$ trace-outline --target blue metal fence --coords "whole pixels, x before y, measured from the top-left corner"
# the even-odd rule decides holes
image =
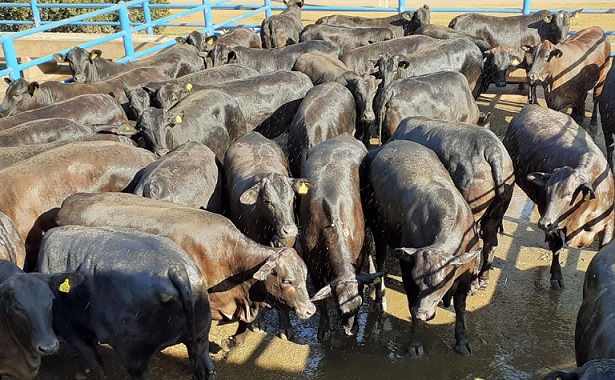
[[[33,16],[32,21],[8,20],[0,20],[0,25],[34,25],[31,29],[14,33],[2,33],[0,40],[4,54],[7,68],[0,71],[0,76],[8,75],[13,79],[20,78],[22,70],[50,61],[55,52],[27,62],[19,63],[15,50],[14,40],[67,25],[112,25],[121,27],[120,31],[80,45],[87,49],[119,38],[123,39],[125,54],[118,62],[131,61],[173,45],[176,41],[169,41],[145,50],[135,52],[132,37],[133,33],[144,31],[153,35],[153,28],[159,26],[181,26],[198,28],[201,33],[212,34],[219,28],[243,26],[259,29],[260,25],[244,24],[238,26],[238,22],[263,11],[265,17],[271,16],[273,10],[285,10],[285,6],[273,6],[270,0],[263,0],[263,5],[242,5],[226,4],[231,0],[201,0],[201,4],[151,4],[149,0],[133,0],[129,2],[121,1],[117,4],[42,4],[33,0],[28,3],[0,3],[0,8],[31,8]],[[402,12],[407,10],[406,0],[398,0],[398,6],[394,8],[303,6],[304,11],[343,12]],[[508,8],[504,9],[490,8],[475,9],[471,8],[430,8],[431,12],[443,12],[460,13],[469,12],[530,14],[531,10],[531,0],[522,0],[522,7],[518,9]],[[41,21],[40,10],[46,8],[63,8],[92,9],[92,12],[59,21]],[[214,24],[212,10],[235,10],[248,12]],[[184,9],[178,13],[153,21],[151,17],[151,9]],[[204,23],[178,23],[172,21],[199,12],[203,13]],[[85,21],[94,17],[115,12],[119,13],[119,21],[114,22]],[[130,22],[128,9],[142,9],[144,16],[144,22]],[[584,10],[583,13],[608,13],[610,10]],[[610,35],[615,35],[615,31],[606,31]]]

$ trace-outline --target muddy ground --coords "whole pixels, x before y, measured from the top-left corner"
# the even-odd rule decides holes
[[[473,346],[473,356],[464,357],[454,352],[454,310],[440,308],[435,319],[429,322],[424,335],[426,355],[423,359],[410,359],[406,354],[410,326],[408,309],[397,264],[393,259],[388,262],[386,279],[388,310],[383,316],[375,311],[369,296],[360,313],[360,329],[356,337],[345,337],[339,331],[328,343],[319,343],[316,338],[318,315],[307,321],[293,320],[297,335],[293,343],[276,337],[277,325],[276,312],[267,312],[268,333],[251,333],[245,345],[227,354],[219,354],[216,358],[219,379],[375,379],[379,378],[448,379],[535,379],[555,368],[574,367],[574,329],[577,311],[582,299],[582,286],[585,270],[597,248],[597,243],[585,250],[568,249],[560,256],[567,288],[562,291],[551,290],[549,284],[549,268],[551,256],[544,241],[544,234],[536,227],[537,213],[532,202],[517,188],[504,221],[504,232],[501,236],[488,289],[468,299],[467,327]],[[492,130],[502,137],[511,118],[526,103],[526,97],[514,84],[502,89],[492,88],[478,100],[483,112],[492,112]],[[154,379],[191,379],[186,351],[183,346],[174,346],[155,356],[149,365]],[[82,366],[82,359],[65,344],[59,354],[44,359],[39,378],[47,380],[70,379]],[[129,379],[112,350],[100,348],[111,379]],[[233,333],[236,324],[213,326],[210,340],[218,341]]]

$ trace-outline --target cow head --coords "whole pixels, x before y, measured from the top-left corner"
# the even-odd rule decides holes
[[[368,74],[364,74],[360,76],[354,76],[348,79],[347,80],[347,86],[354,96],[356,104],[358,118],[361,123],[369,124],[375,122],[375,114],[373,108],[373,101],[379,85],[382,81],[381,79],[377,79],[373,76]]]
[[[315,313],[316,309],[309,297],[306,286],[307,268],[304,262],[292,248],[284,248],[271,255],[254,274],[253,278],[264,283],[268,301],[272,305],[285,310],[295,309],[297,316],[301,319],[307,319]]]
[[[538,223],[539,227],[549,234],[564,228],[564,221],[572,211],[584,202],[591,202],[596,196],[593,186],[585,177],[582,173],[568,166],[564,166],[556,169],[551,173],[536,172],[526,175],[529,181],[543,189],[546,194],[546,209]]]
[[[5,97],[0,107],[0,116],[5,117],[14,115],[18,113],[30,110],[36,108],[39,103],[37,98],[35,96],[39,88],[39,82],[29,82],[22,78],[16,80],[12,80],[8,78],[3,78],[8,85],[5,93]]]
[[[570,21],[572,17],[576,17],[581,13],[583,9],[579,9],[571,13],[564,11],[560,11],[546,15],[543,20],[546,25],[544,32],[539,27],[539,34],[542,41],[548,40],[553,43],[559,43],[564,41],[567,37],[570,27]]]
[[[383,88],[385,88],[394,80],[398,78],[408,76],[406,75],[402,75],[402,72],[407,70],[409,66],[408,60],[404,57],[400,55],[392,55],[389,54],[385,55],[381,55],[378,60],[372,63],[374,69],[380,73],[380,77],[382,78]]]
[[[195,46],[198,50],[199,51],[205,51],[205,43],[203,34],[197,31],[194,31],[190,32],[185,40],[185,43],[191,45]]]
[[[298,234],[298,229],[295,223],[294,216],[294,207],[295,193],[300,194],[307,194],[314,185],[306,179],[292,179],[277,173],[270,173],[264,177],[255,185],[243,192],[240,198],[240,202],[245,205],[252,205],[256,214],[264,218],[275,230],[272,243],[277,246],[287,246],[292,247]]]
[[[183,111],[171,113],[161,109],[153,108],[147,108],[138,119],[136,128],[142,135],[145,141],[146,147],[160,157],[165,154],[174,147],[169,147],[167,143],[167,134],[170,129],[175,127],[183,122],[184,113]]]
[[[412,266],[411,275],[413,283],[412,285],[418,289],[418,297],[416,304],[410,305],[412,315],[420,320],[426,321],[435,317],[435,309],[446,293],[452,286],[456,277],[457,268],[469,264],[474,268],[476,258],[481,251],[480,249],[457,256],[452,256],[445,252],[432,249],[428,247],[422,248],[400,248],[394,250],[394,255],[400,259],[409,262]]]
[[[510,68],[520,66],[524,58],[522,52],[511,48],[499,46],[486,51],[483,54],[486,60],[486,64],[493,68],[495,77],[494,81],[497,87],[505,87],[508,70]]]
[[[191,84],[182,85],[175,83],[164,83],[155,93],[155,101],[159,107],[165,110],[168,110],[174,106],[180,101],[189,95],[192,88]]]
[[[49,355],[55,353],[59,347],[59,342],[52,329],[52,302],[55,297],[60,296],[61,291],[67,292],[73,287],[83,282],[83,276],[78,274],[70,273],[51,275],[45,275],[37,273],[19,273],[11,277],[0,285],[0,315],[14,330],[16,336],[22,339],[28,337],[32,352],[38,355]]]
[[[135,113],[138,117],[146,110],[150,107],[151,103],[151,90],[147,89],[143,87],[129,88],[126,86],[124,86],[124,92],[129,102],[131,108]]]
[[[551,75],[549,64],[552,60],[560,58],[563,54],[562,51],[549,41],[545,41],[534,48],[533,62],[527,75],[531,84],[533,84],[539,81],[543,81]]]
[[[607,380],[615,378],[615,359],[595,359],[587,361],[582,367],[570,370],[554,371],[542,378],[542,380]]]
[[[59,53],[53,55],[53,59],[57,62],[68,62],[75,82],[78,83],[91,83],[97,81],[95,66],[95,61],[100,58],[102,54],[101,50],[96,49],[89,52],[81,47],[76,47],[68,51],[66,55]]]
[[[405,21],[403,25],[404,29],[404,35],[409,35],[413,33],[419,28],[426,25],[430,24],[430,10],[429,6],[425,4],[423,7],[419,8],[413,13],[407,11],[401,13],[401,17]]]
[[[284,4],[289,8],[294,7],[302,8],[304,4],[304,0],[283,0]]]
[[[211,58],[213,67],[218,66],[225,64],[232,63],[237,63],[237,54],[234,50],[227,46],[223,44],[217,44],[209,54],[210,59]]]

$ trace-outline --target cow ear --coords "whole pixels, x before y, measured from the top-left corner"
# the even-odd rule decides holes
[[[7,77],[5,77],[4,80],[6,84],[10,85],[13,81],[13,80]]]
[[[523,45],[519,48],[524,51],[530,53],[534,50],[534,46],[532,45]]]
[[[145,86],[141,88],[151,97],[149,98],[155,98],[156,96],[156,90],[155,90],[151,88]]]
[[[578,10],[577,10],[571,13],[571,17],[577,18],[583,10],[584,9],[580,9]]]
[[[75,273],[63,273],[51,275],[47,278],[47,282],[50,288],[54,294],[63,293],[69,293],[72,289],[85,281],[83,275]]]
[[[418,249],[414,248],[397,248],[392,251],[392,256],[401,260],[412,261],[414,257],[418,251]]]
[[[550,59],[551,57],[560,58],[563,54],[563,53],[560,49],[556,48],[554,48],[550,53]]]
[[[187,44],[187,43],[186,39],[180,36],[181,37],[176,37],[175,40],[177,44],[183,45]]]
[[[470,262],[475,259],[482,250],[480,247],[479,249],[453,258],[450,262],[451,265],[464,265]]]
[[[308,180],[303,178],[299,178],[301,179],[294,179],[293,182],[293,189],[297,194],[302,195],[308,194],[309,190],[313,188],[314,188],[314,184]]]
[[[414,14],[412,14],[409,12],[403,12],[401,15],[403,19],[408,20],[412,20],[414,18]]]
[[[61,63],[66,61],[66,57],[65,55],[60,53],[57,53],[53,55],[54,62],[55,61]]]
[[[545,187],[549,179],[552,175],[553,174],[541,172],[534,172],[532,173],[531,173],[526,176],[527,180],[541,187]]]
[[[217,42],[218,38],[218,37],[214,35],[215,36],[209,36],[205,39],[205,43],[210,46],[215,44]]]
[[[332,289],[330,284],[328,284],[318,291],[310,300],[311,302],[315,302],[327,299],[331,297],[332,295]]]
[[[236,52],[231,50],[228,54],[228,62],[226,63],[237,63],[238,58],[237,57]]]
[[[549,15],[544,17],[543,20],[545,23],[549,23],[551,22],[553,18],[553,14],[551,14]]]
[[[253,278],[259,281],[265,281],[268,275],[274,274],[275,266],[276,268],[275,260],[270,257],[259,269],[258,271],[254,273]]]
[[[89,53],[89,61],[92,63],[98,58],[102,56],[102,51],[97,49],[93,50]]]
[[[594,190],[589,183],[582,183],[577,190],[577,192],[582,192],[583,197],[583,201],[586,201],[591,200],[596,198],[596,196]]]
[[[39,87],[39,83],[37,82],[31,82],[28,86],[28,91],[31,96],[35,96],[33,95],[38,91]]]
[[[240,202],[243,204],[248,205],[252,205],[256,203],[259,193],[261,185],[259,183],[244,191],[240,197]]]

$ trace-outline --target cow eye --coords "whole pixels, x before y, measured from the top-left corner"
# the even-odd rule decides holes
[[[13,97],[17,99],[21,98],[22,95],[20,94],[14,94]]]
[[[283,279],[282,282],[283,285],[292,285],[292,280],[288,279]]]
[[[25,314],[25,309],[24,311],[21,307],[13,305],[12,307],[15,311],[20,313]]]

